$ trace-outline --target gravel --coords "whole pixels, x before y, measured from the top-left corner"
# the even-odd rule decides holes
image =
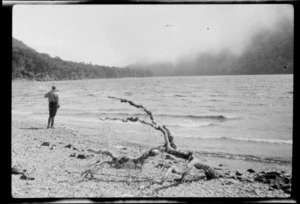
[[[282,197],[290,197],[290,194],[285,193],[281,190],[272,189],[268,184],[252,181],[231,179],[229,178],[222,178],[210,180],[206,180],[203,172],[193,169],[183,182],[179,182],[180,176],[176,175],[170,175],[162,185],[159,182],[165,170],[158,168],[160,165],[169,162],[171,158],[165,159],[166,155],[161,153],[148,159],[144,165],[142,170],[128,166],[118,169],[105,165],[95,173],[93,179],[82,178],[81,174],[97,161],[107,161],[111,159],[106,156],[99,155],[91,156],[87,149],[92,148],[97,149],[105,147],[105,140],[101,141],[101,139],[96,140],[78,135],[75,131],[63,126],[58,126],[54,129],[46,129],[44,124],[33,121],[18,121],[14,120],[12,123],[12,166],[17,167],[22,170],[26,170],[26,174],[12,174],[12,196],[15,198],[51,198],[56,197],[63,198],[120,197]],[[125,154],[129,156],[138,156],[141,154],[140,149],[146,151],[148,147],[130,144],[118,144],[117,141],[113,143],[125,148],[116,148],[110,149],[119,155]],[[236,168],[232,170],[225,160],[218,159],[215,164],[223,172],[237,172]],[[176,164],[182,169],[186,163],[181,160]],[[240,167],[237,174],[244,174]],[[209,161],[214,161],[214,158],[210,158]]]

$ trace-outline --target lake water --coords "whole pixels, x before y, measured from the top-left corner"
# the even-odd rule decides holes
[[[104,140],[109,136],[119,142],[126,141],[153,145],[162,144],[163,138],[149,127],[141,124],[105,121],[100,121],[98,117],[117,117],[122,118],[133,114],[145,119],[144,113],[129,105],[106,97],[113,96],[128,99],[143,105],[151,111],[158,122],[165,124],[175,136],[176,144],[183,149],[191,149],[211,153],[248,158],[269,159],[276,161],[290,162],[292,157],[293,101],[293,75],[240,75],[238,76],[211,76],[177,77],[131,78],[113,79],[103,79],[45,82],[24,82],[16,81],[12,82],[12,111],[13,117],[19,117],[32,118],[44,121],[46,126],[48,114],[48,101],[44,97],[45,93],[50,90],[52,85],[56,85],[60,99],[61,107],[58,111],[55,122],[57,126],[63,125],[77,129],[83,138],[88,137]]]

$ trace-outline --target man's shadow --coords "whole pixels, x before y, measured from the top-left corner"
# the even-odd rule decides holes
[[[28,128],[19,128],[22,129],[33,130],[37,130],[44,129],[46,128],[40,128],[34,127],[30,127]]]

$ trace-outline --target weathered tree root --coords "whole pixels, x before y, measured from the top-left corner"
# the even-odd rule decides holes
[[[124,164],[130,162],[136,165],[140,165],[141,171],[145,161],[148,157],[158,155],[157,151],[165,152],[178,158],[186,159],[188,162],[187,166],[185,170],[181,170],[174,166],[169,167],[166,173],[162,178],[161,183],[165,181],[167,177],[170,173],[173,173],[181,175],[181,181],[186,176],[193,167],[200,170],[204,170],[207,179],[214,179],[219,177],[218,173],[212,168],[206,164],[204,164],[196,157],[192,151],[182,151],[178,149],[175,143],[174,138],[170,131],[165,125],[161,125],[156,122],[152,113],[152,112],[145,108],[143,105],[137,104],[129,100],[115,97],[108,96],[108,98],[119,100],[123,103],[127,103],[145,112],[150,119],[150,121],[142,120],[140,118],[136,117],[114,118],[108,117],[99,119],[103,121],[110,120],[118,120],[124,122],[139,122],[143,124],[147,125],[159,131],[163,134],[165,143],[163,146],[153,148],[145,152],[139,157],[129,157],[125,156],[119,157],[115,156],[111,151],[103,149],[98,151],[90,149],[88,151],[96,154],[100,154],[109,156],[112,160],[111,161],[103,162],[99,164],[95,164],[93,168],[86,171],[82,174],[86,176],[91,175],[93,178],[92,169],[94,169],[101,164],[108,164],[112,166],[119,166]]]
[[[189,160],[189,162],[185,170],[181,170],[174,165],[168,168],[167,172],[165,174],[162,179],[161,183],[162,183],[166,180],[167,176],[171,173],[174,173],[182,176],[181,179],[181,181],[183,181],[185,176],[186,176],[193,167],[200,170],[204,170],[207,180],[214,179],[219,177],[219,174],[215,171],[209,166],[205,164],[204,164],[197,158],[193,155],[192,155]]]
[[[139,157],[135,157],[121,156],[119,157],[115,155],[110,151],[105,149],[96,150],[90,149],[87,150],[92,153],[97,154],[105,155],[111,157],[112,160],[110,161],[106,161],[99,163],[99,161],[94,164],[93,167],[87,170],[80,175],[85,177],[83,178],[87,178],[90,174],[91,178],[93,178],[93,172],[97,169],[98,169],[105,164],[118,168],[122,167],[126,163],[131,163],[135,166],[141,169],[139,170],[142,171],[143,166],[146,159],[151,156],[156,156],[160,148],[161,147],[155,147],[157,148],[153,148],[145,152]]]
[[[98,169],[105,164],[108,164],[109,166],[113,165],[113,161],[106,161],[102,162],[98,161],[93,165],[93,167],[83,172],[81,175],[82,176],[85,178],[88,178],[90,175],[90,179],[93,179],[94,178],[94,174],[93,172]]]

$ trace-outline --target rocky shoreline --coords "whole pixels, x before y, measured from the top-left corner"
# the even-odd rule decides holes
[[[94,155],[87,151],[90,148],[98,149],[107,148],[107,142],[81,136],[75,130],[62,126],[58,126],[54,129],[46,129],[44,124],[34,121],[12,120],[12,197],[17,198],[74,198],[129,197],[212,197],[232,197],[289,198],[291,191],[291,167],[286,165],[259,163],[251,163],[244,161],[211,157],[204,157],[201,153],[197,155],[216,169],[221,175],[219,179],[206,180],[205,175],[194,168],[183,182],[178,175],[170,175],[162,185],[160,181],[163,174],[162,167],[176,163],[181,168],[185,164],[183,160],[174,160],[164,153],[149,158],[141,171],[133,166],[124,166],[120,168],[105,166],[95,174],[93,179],[82,178],[81,174],[97,161],[110,160],[107,156]],[[110,150],[119,155],[137,156],[142,154],[148,147],[136,144],[119,144],[116,140]]]

